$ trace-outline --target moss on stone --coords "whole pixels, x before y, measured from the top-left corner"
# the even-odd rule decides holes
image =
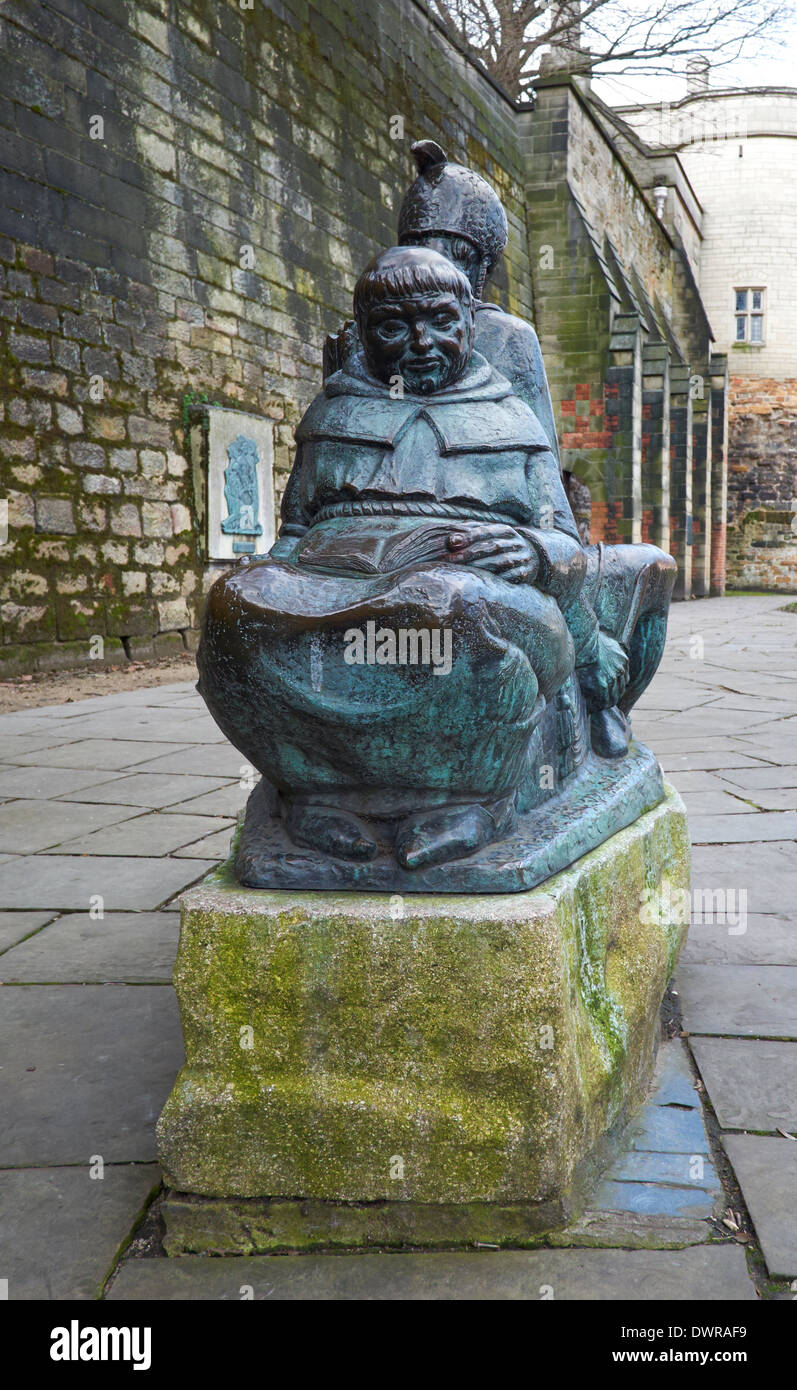
[[[286,893],[242,889],[233,879],[231,859],[185,895],[175,980],[185,1035],[186,1061],[159,1124],[161,1154],[169,1183],[181,1191],[216,1197],[306,1198],[350,1202],[540,1203],[563,1200],[576,1168],[614,1122],[643,1099],[653,1063],[660,1001],[686,928],[684,921],[661,921],[642,910],[652,883],[683,890],[690,878],[683,806],[672,790],[662,804],[540,888],[517,895],[406,897],[396,921],[387,896],[347,893]]]

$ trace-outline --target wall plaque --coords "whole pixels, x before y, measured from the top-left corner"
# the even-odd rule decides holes
[[[202,531],[206,558],[212,561],[235,561],[242,555],[262,556],[269,550],[275,537],[273,466],[273,422],[268,418],[220,406],[202,405],[191,409],[190,443],[196,503]]]

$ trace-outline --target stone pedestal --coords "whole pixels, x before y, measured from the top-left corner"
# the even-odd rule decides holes
[[[663,802],[539,888],[518,894],[428,896],[256,891],[239,887],[228,863],[183,896],[181,937],[175,977],[188,1056],[159,1122],[159,1144],[168,1192],[165,1207],[168,1251],[253,1252],[328,1247],[526,1243],[567,1220],[608,1136],[646,1096],[658,1037],[658,1008],[688,923],[689,844],[685,812],[670,788]]]

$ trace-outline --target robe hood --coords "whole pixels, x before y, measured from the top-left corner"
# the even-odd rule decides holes
[[[432,426],[443,453],[516,449],[532,450],[549,449],[547,437],[531,409],[514,394],[511,383],[478,352],[473,352],[466,372],[446,389],[426,395],[413,394],[405,390],[402,398],[391,398],[389,387],[371,375],[360,349],[347,360],[347,364],[329,377],[322,392],[314,399],[297,427],[295,436],[298,444],[327,439],[391,448],[410,423],[422,416]]]

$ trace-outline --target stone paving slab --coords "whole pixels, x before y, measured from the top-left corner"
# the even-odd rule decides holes
[[[76,796],[76,800],[98,803],[109,801],[151,809],[173,808],[187,814],[224,815],[224,810],[214,798],[220,795],[222,789],[229,786],[229,778],[181,774],[135,773],[129,774],[116,774],[114,782],[90,787]],[[184,804],[192,800],[208,803],[199,810],[190,809]]]
[[[652,721],[657,714],[689,711],[699,707],[716,704],[718,700],[717,695],[704,688],[689,687],[683,680],[668,680],[658,675],[655,681],[635,707],[635,718]]]
[[[190,845],[216,832],[232,830],[234,821],[220,817],[196,816],[162,812],[143,814],[136,810],[134,819],[126,820],[123,825],[111,826],[74,838],[65,837],[54,850],[44,852],[80,855],[107,855],[151,857],[169,855],[183,846]],[[194,857],[212,859],[215,853],[200,851]]]
[[[713,1195],[699,1187],[688,1188],[681,1185],[668,1186],[606,1180],[598,1188],[594,1198],[594,1206],[604,1206],[615,1211],[625,1210],[640,1214],[684,1216],[692,1215],[704,1219],[711,1217],[715,1204]]]
[[[201,858],[205,857],[209,858],[226,859],[230,851],[232,830],[235,823],[231,821],[224,829],[174,851],[175,858],[184,859]]]
[[[159,705],[163,703],[172,703],[188,695],[194,697],[196,693],[196,675],[190,679],[179,682],[170,682],[151,687],[145,687],[132,691],[117,692],[112,698],[128,705]],[[83,709],[85,703],[96,703],[98,707],[104,697],[96,697],[96,701],[86,702],[80,701],[80,708]],[[66,707],[75,711],[75,704]]]
[[[740,917],[738,913],[730,914],[734,919],[694,922],[680,959],[681,965],[696,963],[709,964],[763,965],[797,965],[797,917],[775,914],[745,913]]]
[[[36,800],[15,800],[0,804],[0,851],[8,853],[34,853],[62,843],[79,835],[127,820],[139,814],[138,809],[116,804],[94,805],[80,802]]]
[[[2,745],[2,753],[5,761],[14,764],[28,760],[49,762],[56,748],[68,740],[69,736],[68,732],[61,733],[54,725],[46,729],[32,730],[17,734],[3,734]],[[36,760],[35,755],[37,751],[41,752],[42,758]]]
[[[665,1153],[708,1155],[710,1150],[701,1112],[697,1110],[687,1110],[674,1106],[664,1106],[648,1104],[628,1128],[627,1138],[628,1145],[631,1149]]]
[[[679,965],[676,977],[682,1006],[684,1029],[691,1034],[714,1034],[772,1038],[797,1038],[797,967],[773,966]]]
[[[710,1156],[710,1149],[700,1097],[695,1087],[695,1078],[682,1041],[674,1039],[662,1044],[659,1050],[650,1102],[625,1133],[621,1151],[603,1176],[603,1181],[590,1199],[588,1215],[625,1212],[655,1218],[657,1223],[687,1217],[707,1221],[722,1201],[722,1187]],[[658,1232],[651,1227],[646,1244],[651,1248],[657,1243]],[[669,1234],[666,1230],[664,1244],[669,1244]]]
[[[757,767],[739,768],[729,768],[717,774],[724,782],[729,783],[743,791],[754,791],[762,789],[797,788],[797,766],[776,766],[769,764],[763,764]]]
[[[553,1248],[578,1248],[674,1250],[708,1242],[714,1233],[711,1224],[701,1215],[681,1216],[611,1210],[587,1210],[562,1232],[549,1234],[548,1243]]]
[[[797,1129],[797,1046],[791,1043],[703,1037],[693,1039],[693,1052],[720,1125],[724,1128],[774,1132],[780,1129],[793,1132]]]
[[[250,767],[244,756],[230,745],[225,743],[204,747],[193,747],[154,756],[150,747],[146,760],[137,765],[136,771],[220,776],[231,780],[238,779],[243,775],[242,770]]]
[[[224,741],[224,736],[210,718],[203,714],[198,700],[196,710],[182,709],[178,710],[149,708],[138,710],[130,708],[125,710],[123,734],[126,740],[139,740],[148,742],[189,744]],[[115,711],[104,711],[75,720],[70,726],[70,736],[79,739],[95,739],[114,738],[119,732],[119,714]]]
[[[153,746],[158,748],[158,758],[176,757],[187,750],[191,760],[189,767],[154,769],[167,771],[176,770],[198,771],[197,762],[205,762],[204,750],[201,757],[198,750],[189,747],[184,740],[178,743],[152,745],[142,741],[110,739],[89,739],[67,743],[49,751],[46,760],[49,766],[118,771],[147,762],[153,758]],[[8,761],[20,765],[42,765],[41,749],[34,752],[4,753]]]
[[[735,736],[734,745],[739,751],[752,753],[762,761],[780,765],[797,765],[797,739],[794,728],[783,731],[779,731],[768,738],[758,731],[749,737]]]
[[[739,788],[737,794],[744,796],[746,800],[763,811],[797,811],[797,788],[782,787],[767,789],[749,789],[743,790]]]
[[[217,815],[236,818],[239,811],[244,808],[252,788],[249,784],[242,786],[239,781],[224,783],[216,790],[175,803],[172,809],[178,809],[185,814],[210,815]]]
[[[111,788],[121,775],[115,772],[74,768],[59,768],[47,766],[11,766],[0,771],[0,799],[44,799],[63,797],[67,799],[88,788],[98,791],[101,786],[105,792],[105,799],[115,801]]]
[[[690,816],[690,828],[693,845],[742,843],[747,844],[764,841],[780,841],[797,839],[797,814],[786,811],[769,813],[764,811],[756,813],[727,815],[704,815]]]
[[[4,985],[0,1013],[0,1054],[3,1060],[3,1084],[0,1090],[0,1167],[23,1167],[87,1163],[97,1153],[107,1162],[147,1162],[156,1159],[154,1126],[184,1058],[177,1004],[169,986],[43,985],[32,987]]]
[[[659,741],[653,739],[652,743],[654,752],[656,752],[663,770],[667,774],[690,770],[716,771],[721,769],[750,768],[762,767],[762,760],[745,752],[734,751],[730,752],[721,749],[716,751],[701,751],[697,750],[683,753],[673,752],[663,753]]]
[[[18,856],[3,866],[2,900],[6,908],[49,908],[65,910],[89,910],[91,897],[102,896],[105,910],[149,910],[158,908],[213,867],[216,860],[177,860],[170,858],[83,857],[76,855]]]
[[[161,1178],[156,1164],[139,1165],[106,1165],[102,1179],[91,1179],[87,1167],[60,1167],[0,1171],[0,1207],[4,1216],[0,1225],[0,1270],[8,1282],[8,1300],[96,1299],[119,1249]]]
[[[5,953],[0,960],[0,983],[164,983],[170,985],[179,935],[179,915],[172,912],[106,913],[102,919],[94,919],[87,913],[73,913],[60,918],[44,933],[40,932]]]
[[[652,1089],[652,1097],[655,1103],[661,1106],[681,1106],[701,1112],[701,1101],[695,1086],[695,1080],[684,1043],[677,1039],[672,1039],[661,1044],[657,1056]]]
[[[708,734],[713,735],[720,729],[724,737],[748,733],[750,726],[750,713],[743,710],[724,709],[720,714],[711,703],[698,707],[691,707],[687,710],[674,712],[661,718],[656,724],[665,737],[670,736],[681,739]]]
[[[704,737],[687,740],[664,738],[655,730],[640,726],[634,730],[636,737],[643,743],[654,750],[662,766],[673,761],[677,765],[671,770],[677,774],[683,771],[713,771],[717,776],[723,768],[713,765],[719,761],[723,764],[727,761],[733,762],[737,758],[746,757],[731,746],[727,740],[719,737],[710,740]],[[762,766],[761,761],[751,761],[744,766]],[[701,766],[704,761],[711,763],[709,767]],[[692,762],[698,763],[697,767],[691,766]],[[665,769],[669,778],[671,773]]]
[[[134,1260],[122,1266],[107,1297],[111,1302],[131,1299],[240,1301],[242,1288],[251,1287],[255,1300],[379,1301],[384,1300],[419,1301],[439,1300],[526,1301],[545,1299],[598,1301],[711,1300],[750,1300],[756,1297],[741,1248],[729,1245],[703,1245],[676,1251],[572,1249],[450,1254],[374,1254],[346,1256],[268,1256],[226,1260],[187,1256],[169,1260]]]
[[[38,708],[25,709],[13,712],[0,713],[0,735],[13,736],[31,729],[38,730],[44,727],[49,727],[58,722],[57,708],[53,706],[45,706]]]
[[[789,841],[772,841],[746,845],[734,845],[730,851],[723,846],[696,846],[692,852],[692,888],[711,893],[720,888],[725,892],[732,888],[737,894],[742,888],[747,892],[746,911],[751,914],[782,914],[795,906],[795,845]]]
[[[722,1140],[737,1177],[760,1243],[769,1274],[773,1277],[793,1279],[797,1274],[797,1143],[783,1138],[773,1138],[750,1135],[726,1135]]]
[[[668,777],[682,796],[700,791],[717,791],[732,790],[737,794],[745,795],[739,787],[731,786],[723,780],[721,772],[713,772],[702,770],[689,770],[672,773]]]
[[[797,702],[793,698],[789,699],[778,693],[778,687],[769,687],[769,694],[765,688],[747,693],[739,692],[729,692],[714,699],[710,707],[717,712],[732,711],[747,711],[760,717],[754,723],[763,725],[775,719],[788,719],[797,714]]]
[[[54,918],[55,914],[51,909],[41,911],[24,911],[12,912],[0,911],[0,953],[32,934]]]
[[[715,1168],[702,1150],[699,1154],[683,1152],[653,1152],[641,1150],[632,1150],[623,1154],[612,1166],[607,1175],[607,1179],[616,1183],[659,1183],[697,1190],[719,1192],[719,1183]]]
[[[742,814],[750,815],[753,810],[749,801],[744,799],[738,789],[736,795],[731,789],[699,792],[689,791],[681,792],[689,817],[690,825],[697,818],[719,817]]]

